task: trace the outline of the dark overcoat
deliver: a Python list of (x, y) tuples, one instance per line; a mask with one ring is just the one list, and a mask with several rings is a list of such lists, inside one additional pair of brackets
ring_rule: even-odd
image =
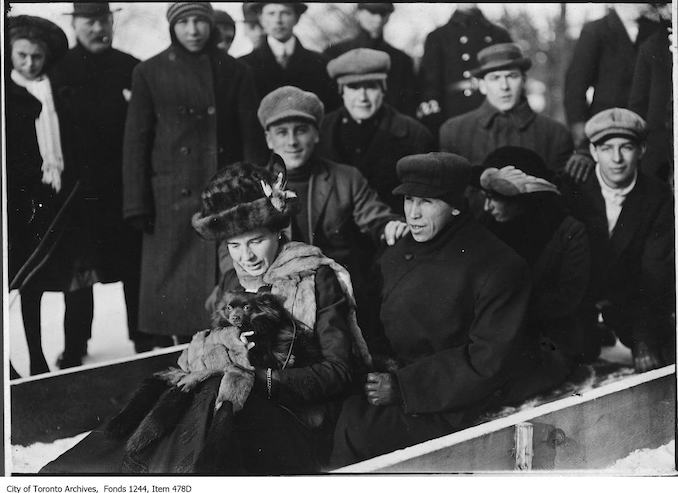
[[(570, 125), (579, 122), (584, 123), (592, 116), (603, 110), (615, 107), (627, 107), (638, 47), (658, 28), (659, 24), (642, 17), (638, 22), (639, 29), (636, 41), (632, 42), (621, 20), (615, 11), (611, 10), (607, 15), (600, 19), (586, 23), (575, 46), (565, 77), (564, 102), (567, 120)], [(585, 95), (589, 87), (594, 87), (594, 94), (590, 106)]]
[(503, 388), (510, 383), (518, 367), (526, 361), (524, 323), (530, 295), (530, 278), (527, 264), (517, 254), (469, 216), (464, 214), (429, 242), (417, 243), (408, 235), (386, 251), (378, 263), (382, 282), (380, 319), (383, 326), (383, 340), (376, 336), (368, 342), (373, 355), (389, 351), (399, 362), (401, 367), (395, 372), (403, 402), (399, 405), (375, 406), (365, 404), (365, 397), (359, 396), (346, 401), (336, 429), (333, 458), (336, 465), (354, 462), (457, 430), (481, 408), (502, 402)]
[(277, 61), (269, 45), (265, 40), (259, 47), (239, 59), (252, 69), (257, 90), (262, 98), (275, 89), (288, 85), (294, 86), (306, 91), (314, 92), (324, 104), (326, 113), (338, 107), (340, 103), (337, 88), (327, 72), (326, 67), (328, 59), (324, 54), (305, 49), (297, 38), (294, 51), (290, 57), (286, 68), (282, 67)]
[(511, 38), (507, 30), (487, 20), (479, 9), (474, 9), (470, 12), (455, 11), (447, 24), (431, 32), (426, 39), (419, 74), (420, 101), (437, 100), (441, 109), (441, 114), (437, 116), (438, 123), (429, 127), (436, 131), (442, 122), (454, 116), (460, 115), (475, 109), (482, 103), (484, 98), (478, 91), (472, 80), (471, 70), (477, 67), (477, 53), (488, 46), (499, 43), (511, 42)]
[(385, 101), (402, 113), (412, 116), (416, 114), (416, 106), (418, 101), (415, 72), (412, 59), (405, 53), (389, 44), (382, 38), (373, 39), (366, 31), (361, 29), (356, 37), (328, 47), (325, 52), (329, 59), (333, 59), (351, 50), (359, 48), (368, 48), (385, 52), (390, 56), (391, 67), (387, 75), (387, 89)]
[(673, 163), (673, 111), (672, 58), (669, 46), (668, 32), (664, 29), (660, 29), (646, 40), (639, 49), (629, 101), (628, 107), (646, 120), (648, 133), (646, 153), (643, 157), (641, 167), (645, 173), (667, 179), (672, 170), (668, 163)]
[(550, 170), (557, 171), (562, 169), (573, 151), (573, 143), (568, 129), (562, 124), (548, 117), (534, 112), (525, 99), (509, 112), (501, 112), (486, 101), (477, 109), (463, 115), (451, 118), (440, 129), (440, 146), (442, 151), (455, 152), (469, 159), (472, 165), (480, 165), (489, 153), (502, 146), (517, 146), (531, 149), (541, 156)]
[(166, 50), (137, 66), (133, 74), (133, 87), (125, 132), (123, 169), (124, 187), (124, 213), (127, 218), (142, 215), (154, 218), (154, 231), (143, 235), (140, 307), (140, 330), (151, 333), (189, 335), (206, 327), (209, 321), (202, 304), (217, 281), (216, 248), (214, 243), (201, 240), (191, 227), (191, 217), (200, 207), (200, 194), (207, 182), (219, 168), (244, 158), (256, 162), (264, 159), (263, 133), (256, 119), (256, 110), (259, 102), (249, 69), (231, 57), (212, 48), (195, 56), (173, 44)]
[(88, 215), (87, 227), (91, 230), (96, 244), (97, 264), (100, 280), (109, 282), (123, 279), (139, 271), (139, 258), (141, 247), (141, 236), (124, 222), (122, 212), (122, 153), (124, 129), (128, 104), (123, 93), (131, 90), (131, 73), (140, 60), (128, 54), (112, 48), (94, 55), (77, 43), (56, 65), (50, 74), (57, 97), (58, 110), (67, 132), (73, 137), (71, 142), (73, 165), (78, 168), (83, 199)]
[(619, 313), (623, 313), (623, 325), (629, 329), (627, 335), (620, 330), (617, 334), (625, 345), (632, 345), (633, 341), (645, 341), (652, 345), (666, 336), (667, 324), (674, 332), (675, 328), (670, 315), (675, 311), (674, 248), (674, 226), (673, 195), (667, 185), (651, 177), (639, 173), (635, 187), (626, 198), (620, 215), (611, 236), (609, 235), (605, 204), (596, 174), (591, 172), (586, 182), (577, 186), (566, 180), (563, 184), (563, 192), (573, 215), (585, 224), (590, 240), (592, 265), (591, 284), (583, 304), (592, 307), (595, 302), (609, 300)]
[(421, 124), (412, 118), (401, 114), (385, 103), (383, 108), (377, 130), (369, 145), (354, 162), (347, 161), (340, 135), (342, 121), (350, 117), (344, 108), (334, 111), (326, 116), (321, 126), (321, 136), (317, 151), (319, 155), (331, 160), (348, 164), (358, 168), (367, 179), (370, 186), (377, 191), (380, 199), (391, 207), (394, 212), (402, 213), (402, 198), (394, 196), (391, 192), (399, 183), (396, 172), (396, 164), (399, 159), (408, 155), (430, 152), (434, 150), (434, 140), (429, 131)]

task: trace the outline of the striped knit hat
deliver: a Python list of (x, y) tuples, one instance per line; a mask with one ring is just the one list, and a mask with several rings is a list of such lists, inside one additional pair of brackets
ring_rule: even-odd
[(205, 17), (213, 26), (214, 20), (214, 11), (212, 5), (208, 2), (177, 2), (169, 4), (166, 15), (166, 16), (171, 28), (181, 18), (192, 15)]

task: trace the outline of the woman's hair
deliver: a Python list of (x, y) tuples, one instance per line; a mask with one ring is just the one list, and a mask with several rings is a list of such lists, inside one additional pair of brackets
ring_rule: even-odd
[[(24, 39), (29, 41), (38, 45), (44, 50), (45, 56), (45, 61), (43, 69), (43, 73), (47, 71), (50, 67), (68, 51), (68, 40), (65, 34), (59, 26), (48, 20), (37, 16), (21, 15), (7, 18), (7, 33), (5, 39), (5, 53), (6, 57), (11, 57), (13, 46), (17, 40)], [(11, 63), (7, 63), (5, 69), (11, 69)]]

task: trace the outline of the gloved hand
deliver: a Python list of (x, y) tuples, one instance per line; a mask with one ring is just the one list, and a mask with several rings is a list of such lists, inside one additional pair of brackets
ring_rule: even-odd
[(143, 233), (150, 234), (153, 232), (154, 224), (152, 217), (148, 215), (144, 214), (131, 217), (127, 219), (128, 224), (134, 229)]
[(635, 344), (632, 352), (634, 361), (634, 366), (637, 372), (643, 372), (658, 368), (662, 366), (659, 354), (650, 348), (647, 343), (640, 341)]

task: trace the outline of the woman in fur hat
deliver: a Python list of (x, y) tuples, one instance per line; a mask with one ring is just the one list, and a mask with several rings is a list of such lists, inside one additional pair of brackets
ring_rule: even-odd
[(481, 221), (485, 226), (526, 260), (531, 269), (533, 289), (527, 316), (532, 341), (539, 344), (542, 368), (524, 381), (518, 381), (514, 388), (527, 395), (561, 384), (572, 370), (576, 360), (582, 356), (582, 337), (578, 314), (581, 302), (588, 289), (590, 256), (588, 237), (584, 225), (567, 212), (553, 178), (542, 159), (532, 150), (519, 147), (506, 146), (489, 153), (483, 164), (483, 170), (478, 183), (485, 196), (484, 213)]
[[(210, 181), (201, 196), (202, 209), (193, 216), (192, 225), (202, 238), (213, 241), (226, 241), (234, 268), (225, 274), (219, 288), (219, 296), (236, 291), (258, 292), (267, 291), (282, 300), (285, 308), (295, 321), (294, 348), (315, 356), (302, 363), (289, 361), (274, 368), (255, 367), (248, 397), (243, 405), (224, 404), (218, 407), (221, 375), (209, 378), (197, 386), (185, 412), (170, 430), (139, 447), (140, 441), (129, 440), (144, 423), (129, 406), (114, 419), (115, 436), (111, 436), (113, 427), (94, 432), (79, 444), (43, 469), (42, 473), (109, 473), (306, 474), (320, 471), (327, 460), (336, 417), (356, 371), (372, 363), (355, 317), (355, 304), (349, 274), (343, 267), (323, 255), (317, 247), (287, 240), (284, 232), (297, 208), (296, 195), (285, 188), (285, 165), (277, 155), (266, 168), (239, 162), (218, 172)], [(233, 340), (229, 350), (246, 351), (252, 349), (251, 333), (243, 332), (233, 348)], [(191, 354), (191, 346), (204, 357), (212, 349), (195, 344), (197, 334), (188, 349), (188, 358), (200, 359), (200, 354)], [(131, 402), (144, 403), (138, 392)]]
[[(74, 187), (75, 173), (69, 166), (67, 139), (55, 109), (55, 100), (47, 70), (67, 52), (68, 44), (65, 34), (56, 24), (40, 17), (22, 15), (8, 18), (8, 73), (6, 77), (6, 103), (9, 279), (11, 287), (20, 289), (22, 315), (29, 353), (31, 375), (50, 371), (41, 347), (40, 303), (43, 291), (64, 291), (66, 310), (64, 322), (66, 348), (58, 364), (62, 368), (79, 364), (87, 347), (75, 343), (80, 340), (86, 346), (88, 322), (91, 318), (92, 307), (82, 295), (84, 288), (93, 284), (94, 279), (83, 255), (86, 245), (83, 231), (77, 231), (69, 220), (78, 213), (72, 205), (63, 205)], [(52, 223), (60, 209), (64, 209), (59, 222)]]

